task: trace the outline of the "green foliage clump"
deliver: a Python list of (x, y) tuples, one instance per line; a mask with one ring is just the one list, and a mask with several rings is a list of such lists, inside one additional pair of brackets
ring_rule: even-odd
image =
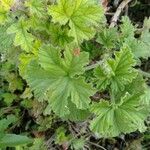
[[(66, 121), (83, 121), (87, 119), (91, 131), (103, 137), (114, 137), (139, 130), (143, 133), (146, 129), (144, 122), (149, 113), (150, 100), (149, 95), (149, 88), (146, 82), (145, 74), (149, 77), (149, 73), (144, 73), (139, 69), (142, 63), (142, 59), (147, 60), (150, 56), (150, 32), (149, 19), (145, 19), (144, 26), (140, 29), (133, 25), (127, 16), (122, 17), (121, 23), (119, 27), (109, 28), (105, 20), (103, 8), (93, 0), (59, 0), (54, 3), (47, 0), (28, 0), (24, 3), (17, 4), (12, 0), (0, 0), (0, 38), (1, 68), (0, 79), (2, 87), (0, 99), (0, 147), (10, 147), (31, 142), (31, 140), (25, 136), (6, 133), (6, 129), (12, 124), (17, 122), (17, 120), (12, 120), (10, 113), (18, 117), (20, 122), (23, 115), (22, 110), (28, 110), (28, 113), (34, 118), (35, 126), (32, 126), (32, 122), (27, 122), (25, 128), (29, 129), (31, 125), (32, 130), (44, 131), (50, 128), (53, 120), (60, 118)], [(56, 144), (72, 139), (70, 136), (66, 136), (62, 128), (58, 128), (60, 133), (56, 132), (57, 136)], [(37, 149), (44, 148), (43, 143), (43, 138), (36, 137), (30, 149)], [(80, 140), (73, 139), (71, 147), (79, 147), (76, 149), (82, 149), (85, 141), (81, 138)], [(107, 94), (107, 98), (99, 97), (98, 100), (93, 100), (94, 94), (98, 93)], [(18, 148), (26, 149), (26, 146), (22, 147), (18, 146)]]

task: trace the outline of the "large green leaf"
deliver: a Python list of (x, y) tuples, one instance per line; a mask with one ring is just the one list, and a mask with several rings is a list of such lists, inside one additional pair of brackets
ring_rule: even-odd
[(89, 107), (90, 99), (89, 97), (94, 94), (95, 90), (90, 85), (85, 82), (83, 77), (75, 77), (78, 75), (83, 73), (84, 71), (84, 67), (88, 62), (88, 54), (84, 52), (82, 52), (78, 55), (74, 55), (74, 50), (70, 48), (71, 49), (67, 48), (64, 53), (63, 57), (65, 58), (61, 57), (61, 51), (55, 48), (50, 45), (45, 45), (40, 49), (39, 56), (39, 62), (41, 66), (41, 67), (34, 61), (30, 63), (28, 70), (28, 75), (27, 80), (29, 84), (35, 92), (36, 96), (40, 99), (50, 99), (48, 100), (54, 112), (60, 116), (64, 116), (69, 113), (68, 102), (70, 100), (75, 104), (78, 109), (86, 109)]
[(49, 13), (52, 17), (53, 18), (53, 22), (58, 22), (62, 25), (64, 25), (68, 23), (69, 21), (69, 25), (70, 29), (69, 35), (74, 37), (76, 42), (78, 43), (85, 39), (87, 40), (93, 37), (95, 33), (95, 31), (93, 27), (98, 25), (98, 24), (102, 18), (103, 14), (104, 14), (102, 9), (100, 6), (96, 5), (94, 1), (88, 0), (59, 0), (57, 5), (53, 5), (49, 7)]
[(111, 59), (107, 60), (104, 64), (99, 67), (95, 69), (95, 76), (98, 78), (97, 85), (100, 89), (105, 89), (109, 84), (111, 87), (112, 91), (116, 91), (120, 90), (122, 91), (127, 83), (130, 83), (137, 75), (137, 73), (133, 67), (135, 65), (135, 61), (133, 58), (133, 57), (132, 53), (128, 47), (123, 47), (119, 52), (115, 52), (115, 59)]
[(146, 128), (144, 124), (144, 120), (145, 120), (148, 114), (148, 112), (143, 106), (140, 102), (141, 98), (141, 94), (137, 93), (139, 94), (130, 95), (129, 93), (126, 93), (124, 97), (123, 96), (120, 100), (116, 100), (119, 102), (115, 104), (112, 103), (112, 104), (107, 101), (103, 101), (103, 99), (101, 102), (93, 104), (91, 108), (91, 112), (93, 112), (96, 116), (91, 123), (91, 129), (95, 132), (96, 132), (105, 137), (113, 137), (117, 136), (122, 133), (129, 133), (137, 130), (144, 131)]

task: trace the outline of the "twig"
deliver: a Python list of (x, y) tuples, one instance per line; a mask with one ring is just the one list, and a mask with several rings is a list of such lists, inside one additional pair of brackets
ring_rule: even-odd
[(95, 143), (88, 141), (86, 142), (97, 147), (103, 150), (108, 150), (103, 147)]
[(110, 27), (114, 27), (115, 26), (120, 15), (122, 11), (128, 3), (132, 1), (133, 0), (123, 0), (117, 9), (113, 17), (112, 18), (111, 22)]

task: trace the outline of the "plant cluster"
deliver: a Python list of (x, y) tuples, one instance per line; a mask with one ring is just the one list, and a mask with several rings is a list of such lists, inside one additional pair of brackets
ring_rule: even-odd
[[(34, 117), (35, 121), (38, 125), (38, 130), (42, 131), (51, 127), (52, 122), (57, 118), (68, 121), (69, 120), (77, 122), (88, 120), (90, 130), (101, 137), (109, 138), (136, 131), (144, 132), (147, 129), (144, 122), (149, 114), (150, 98), (150, 89), (147, 83), (147, 79), (150, 78), (150, 74), (143, 72), (140, 68), (142, 59), (147, 60), (150, 56), (150, 19), (146, 18), (141, 28), (136, 25), (133, 25), (127, 16), (122, 17), (119, 26), (110, 28), (107, 24), (103, 9), (97, 1), (91, 0), (59, 0), (55, 2), (47, 0), (28, 0), (24, 2), (13, 0), (0, 0), (0, 40), (1, 66), (0, 117), (0, 147), (15, 146), (33, 141), (25, 136), (13, 134), (9, 134), (9, 127), (13, 128), (17, 128), (23, 121), (22, 117), (27, 109)], [(36, 147), (40, 143), (36, 138), (34, 145), (31, 149), (39, 149)], [(96, 100), (95, 95), (100, 95)]]

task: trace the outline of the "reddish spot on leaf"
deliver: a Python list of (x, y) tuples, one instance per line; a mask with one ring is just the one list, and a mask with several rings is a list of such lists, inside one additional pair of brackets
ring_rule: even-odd
[(73, 52), (74, 56), (79, 56), (80, 54), (80, 48), (76, 48), (76, 50), (75, 48)]

